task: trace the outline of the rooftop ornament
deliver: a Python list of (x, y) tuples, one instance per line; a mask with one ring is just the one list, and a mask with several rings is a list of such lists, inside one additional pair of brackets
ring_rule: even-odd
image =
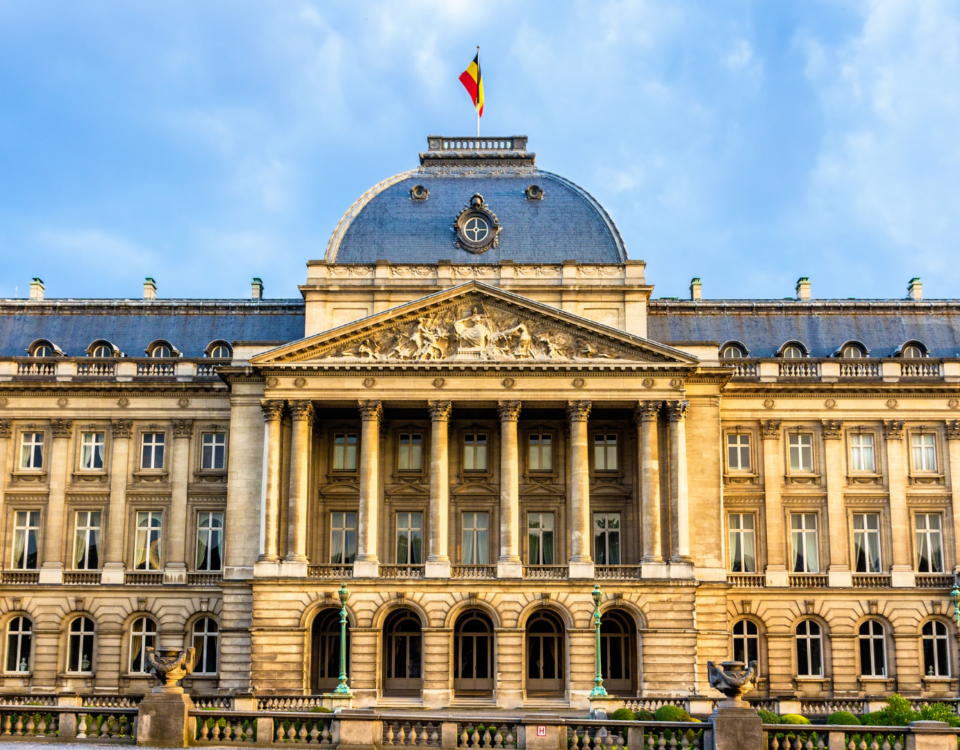
[(728, 661), (721, 663), (722, 671), (718, 669), (713, 661), (707, 661), (709, 685), (723, 694), (727, 699), (719, 703), (718, 708), (750, 708), (749, 704), (742, 699), (742, 695), (749, 690), (756, 673), (757, 662), (752, 660), (744, 671), (744, 663), (739, 661)]

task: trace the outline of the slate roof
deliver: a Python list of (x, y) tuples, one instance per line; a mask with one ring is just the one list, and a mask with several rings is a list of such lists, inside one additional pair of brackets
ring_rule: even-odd
[[(459, 172), (426, 168), (399, 175), (378, 185), (359, 199), (343, 218), (328, 246), (326, 261), (342, 263), (372, 263), (381, 258), (398, 263), (435, 263), (439, 260), (483, 264), (510, 260), (520, 263), (560, 263), (566, 259), (589, 263), (621, 263), (628, 258), (620, 233), (602, 206), (583, 189), (555, 174), (536, 169), (505, 170), (492, 168), (476, 168)], [(479, 193), (501, 224), (499, 246), (477, 255), (455, 247), (454, 220), (475, 193)], [(412, 200), (409, 189), (420, 183), (430, 191), (427, 200)], [(525, 190), (533, 183), (545, 190), (543, 200), (527, 200)]]
[(844, 343), (853, 340), (865, 344), (871, 357), (890, 357), (906, 342), (913, 340), (923, 343), (932, 357), (960, 357), (960, 301), (862, 300), (818, 300), (810, 302), (767, 300), (712, 300), (699, 302), (660, 300), (651, 300), (648, 312), (648, 338), (663, 342), (713, 342), (721, 344), (736, 340), (745, 345), (751, 357), (773, 357), (785, 342), (795, 340), (804, 343), (812, 357), (832, 357)]
[(144, 357), (147, 346), (159, 339), (166, 340), (185, 357), (203, 357), (207, 347), (213, 340), (273, 342), (296, 340), (304, 336), (304, 304), (302, 300), (182, 300), (167, 299), (146, 302), (138, 300), (48, 300), (41, 302), (18, 300), (0, 300), (0, 356), (26, 356), (28, 346), (38, 339), (47, 339), (60, 348), (66, 356), (83, 356), (91, 343), (99, 339), (106, 339), (128, 357)]

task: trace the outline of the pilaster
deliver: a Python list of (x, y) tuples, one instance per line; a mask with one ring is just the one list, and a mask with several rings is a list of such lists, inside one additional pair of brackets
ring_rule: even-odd
[(283, 575), (305, 577), (307, 560), (306, 551), (306, 540), (309, 475), (313, 405), (309, 400), (290, 401), (290, 410), (293, 424), (291, 454), (291, 476), (290, 499), (288, 515), (288, 551), (281, 571)]
[(639, 427), (640, 435), (641, 498), (642, 508), (641, 520), (643, 537), (643, 557), (641, 561), (641, 577), (646, 578), (667, 578), (668, 569), (663, 560), (660, 497), (658, 424), (661, 401), (641, 401), (635, 407), (634, 418)]
[(891, 569), (891, 586), (897, 588), (911, 588), (915, 586), (915, 573), (910, 562), (909, 516), (906, 497), (906, 459), (904, 445), (904, 420), (884, 420), (884, 432), (887, 461), (890, 512), (891, 519), (893, 562)]
[(571, 555), (569, 559), (568, 575), (572, 579), (593, 579), (595, 571), (594, 563), (591, 552), (592, 529), (589, 490), (588, 420), (591, 409), (591, 401), (569, 401), (566, 410), (569, 427), (569, 473), (570, 479), (567, 490), (569, 494), (569, 503), (571, 510)]
[(498, 412), (501, 423), (501, 447), (500, 524), (500, 554), (497, 574), (498, 578), (518, 579), (522, 577), (522, 562), (519, 552), (519, 464), (518, 441), (518, 422), (521, 409), (521, 401), (499, 401)]
[(764, 486), (764, 497), (766, 521), (766, 531), (765, 546), (767, 558), (766, 575), (766, 587), (786, 587), (788, 583), (788, 574), (785, 562), (785, 550), (784, 525), (781, 488), (783, 477), (779, 420), (761, 420), (761, 431), (763, 446)]
[(687, 400), (667, 402), (667, 411), (670, 453), (670, 500), (675, 527), (676, 546), (670, 559), (671, 566), (670, 577), (693, 578), (693, 559), (690, 554), (688, 481), (687, 468), (687, 456), (685, 432), (685, 418), (689, 405)]
[(255, 565), (255, 575), (279, 575), (279, 519), (281, 495), (281, 423), (284, 405), (284, 400), (261, 400), (261, 405), (264, 421), (264, 459), (265, 471), (262, 501), (262, 530), (259, 556)]
[(826, 464), (825, 469), (827, 497), (829, 556), (828, 581), (831, 588), (851, 588), (853, 584), (850, 566), (847, 539), (847, 523), (843, 492), (844, 488), (843, 457), (843, 420), (822, 420), (822, 434), (824, 439)]
[(429, 551), (424, 572), (426, 578), (449, 578), (451, 574), (451, 563), (448, 552), (449, 516), (449, 462), (448, 439), (449, 422), (452, 411), (451, 401), (429, 401), (428, 405), (431, 421), (430, 506)]
[(383, 412), (381, 402), (377, 400), (365, 400), (358, 403), (362, 423), (361, 430), (360, 481), (358, 523), (358, 552), (354, 567), (354, 578), (377, 578), (379, 574), (378, 543), (379, 497), (378, 481), (380, 468), (379, 463), (380, 428)]
[(125, 568), (124, 559), (124, 542), (126, 538), (126, 489), (129, 466), (130, 441), (132, 436), (132, 420), (121, 419), (111, 421), (110, 492), (105, 539), (106, 549), (105, 559), (101, 575), (101, 584), (123, 584)]
[(168, 535), (169, 549), (164, 572), (164, 584), (187, 584), (186, 547), (186, 533), (188, 525), (187, 513), (190, 446), (194, 423), (192, 419), (178, 419), (173, 421), (173, 432), (174, 440), (171, 473), (172, 473), (172, 493)]
[(946, 420), (946, 426), (948, 457), (950, 472), (951, 501), (954, 530), (955, 560), (954, 572), (960, 572), (960, 419)]
[(50, 460), (49, 483), (49, 492), (44, 534), (44, 559), (39, 575), (39, 583), (44, 584), (61, 584), (63, 580), (63, 561), (62, 556), (64, 525), (66, 480), (68, 469), (69, 445), (72, 432), (72, 420), (58, 418), (51, 421), (53, 438)]

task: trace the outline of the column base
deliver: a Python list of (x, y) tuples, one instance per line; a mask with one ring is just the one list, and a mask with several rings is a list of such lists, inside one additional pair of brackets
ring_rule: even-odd
[(39, 572), (39, 577), (38, 582), (41, 584), (52, 584), (59, 585), (63, 583), (63, 567), (62, 563), (44, 563)]
[(157, 747), (187, 747), (190, 740), (188, 728), (189, 724), (189, 711), (194, 710), (195, 706), (189, 695), (170, 693), (148, 693), (142, 700), (139, 707), (139, 719), (137, 723), (137, 745), (147, 745)]
[(789, 574), (785, 567), (781, 566), (768, 566), (765, 572), (765, 586), (769, 588), (784, 588), (789, 586)]
[(665, 579), (669, 578), (669, 565), (663, 561), (657, 562), (641, 562), (641, 579)]
[(344, 708), (349, 709), (353, 707), (353, 701), (354, 697), (352, 693), (345, 694), (331, 693), (324, 693), (322, 696), (322, 702), (324, 707), (330, 709), (331, 712), (336, 713)]
[(123, 585), (125, 581), (125, 567), (123, 563), (105, 563), (101, 572), (101, 585)]
[(590, 719), (597, 720), (607, 720), (612, 713), (622, 706), (623, 699), (607, 695), (595, 697), (591, 695), (590, 699)]
[(254, 577), (276, 577), (280, 576), (281, 566), (281, 561), (278, 559), (270, 561), (265, 561), (259, 560), (254, 563)]
[(844, 566), (831, 566), (828, 570), (828, 586), (831, 588), (853, 588), (852, 574), (848, 567)]
[(580, 562), (568, 561), (568, 579), (593, 579), (595, 576), (595, 564), (592, 562)]
[(165, 585), (187, 585), (187, 569), (185, 563), (173, 563), (167, 565), (164, 570), (163, 581)]
[(522, 567), (522, 562), (518, 561), (499, 561), (497, 564), (497, 579), (521, 579), (523, 574)]
[(353, 578), (379, 578), (379, 562), (376, 558), (372, 560), (355, 560), (353, 567)]
[(449, 579), (451, 576), (451, 563), (449, 560), (445, 561), (434, 561), (432, 562), (428, 560), (425, 564), (424, 571), (424, 578), (430, 578)]
[(893, 566), (891, 569), (891, 588), (912, 588), (916, 586), (916, 573), (908, 566)]
[(307, 578), (307, 560), (292, 560), (288, 559), (280, 562), (280, 575), (284, 577)]
[(696, 574), (694, 565), (692, 561), (688, 559), (682, 560), (671, 558), (669, 569), (669, 576), (671, 579), (686, 580), (694, 579)]

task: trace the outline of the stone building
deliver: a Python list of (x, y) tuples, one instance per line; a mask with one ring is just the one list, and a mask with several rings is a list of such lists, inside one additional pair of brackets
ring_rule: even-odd
[(922, 300), (920, 280), (911, 281), (907, 300), (815, 300), (806, 278), (789, 299), (705, 300), (694, 278), (690, 300), (653, 299), (644, 261), (630, 259), (613, 220), (585, 190), (537, 166), (523, 136), (482, 141), (430, 137), (419, 168), (379, 183), (353, 203), (333, 233), (323, 259), (309, 261), (300, 300), (266, 300), (258, 278), (248, 300), (169, 300), (147, 279), (142, 300), (47, 299), (37, 278), (29, 299), (0, 301), (0, 627), (3, 692), (141, 693), (150, 686), (142, 655), (146, 645), (194, 645), (202, 657), (187, 685), (193, 692), (295, 695), (329, 691), (339, 676), (339, 584), (349, 584), (349, 674), (357, 705), (584, 707), (594, 679), (593, 585), (603, 586), (602, 659), (607, 690), (623, 697), (709, 695), (705, 663), (735, 657), (759, 660), (759, 694), (841, 698), (892, 693), (916, 696), (955, 695), (960, 662), (949, 596), (958, 562), (960, 478), (960, 302)]

